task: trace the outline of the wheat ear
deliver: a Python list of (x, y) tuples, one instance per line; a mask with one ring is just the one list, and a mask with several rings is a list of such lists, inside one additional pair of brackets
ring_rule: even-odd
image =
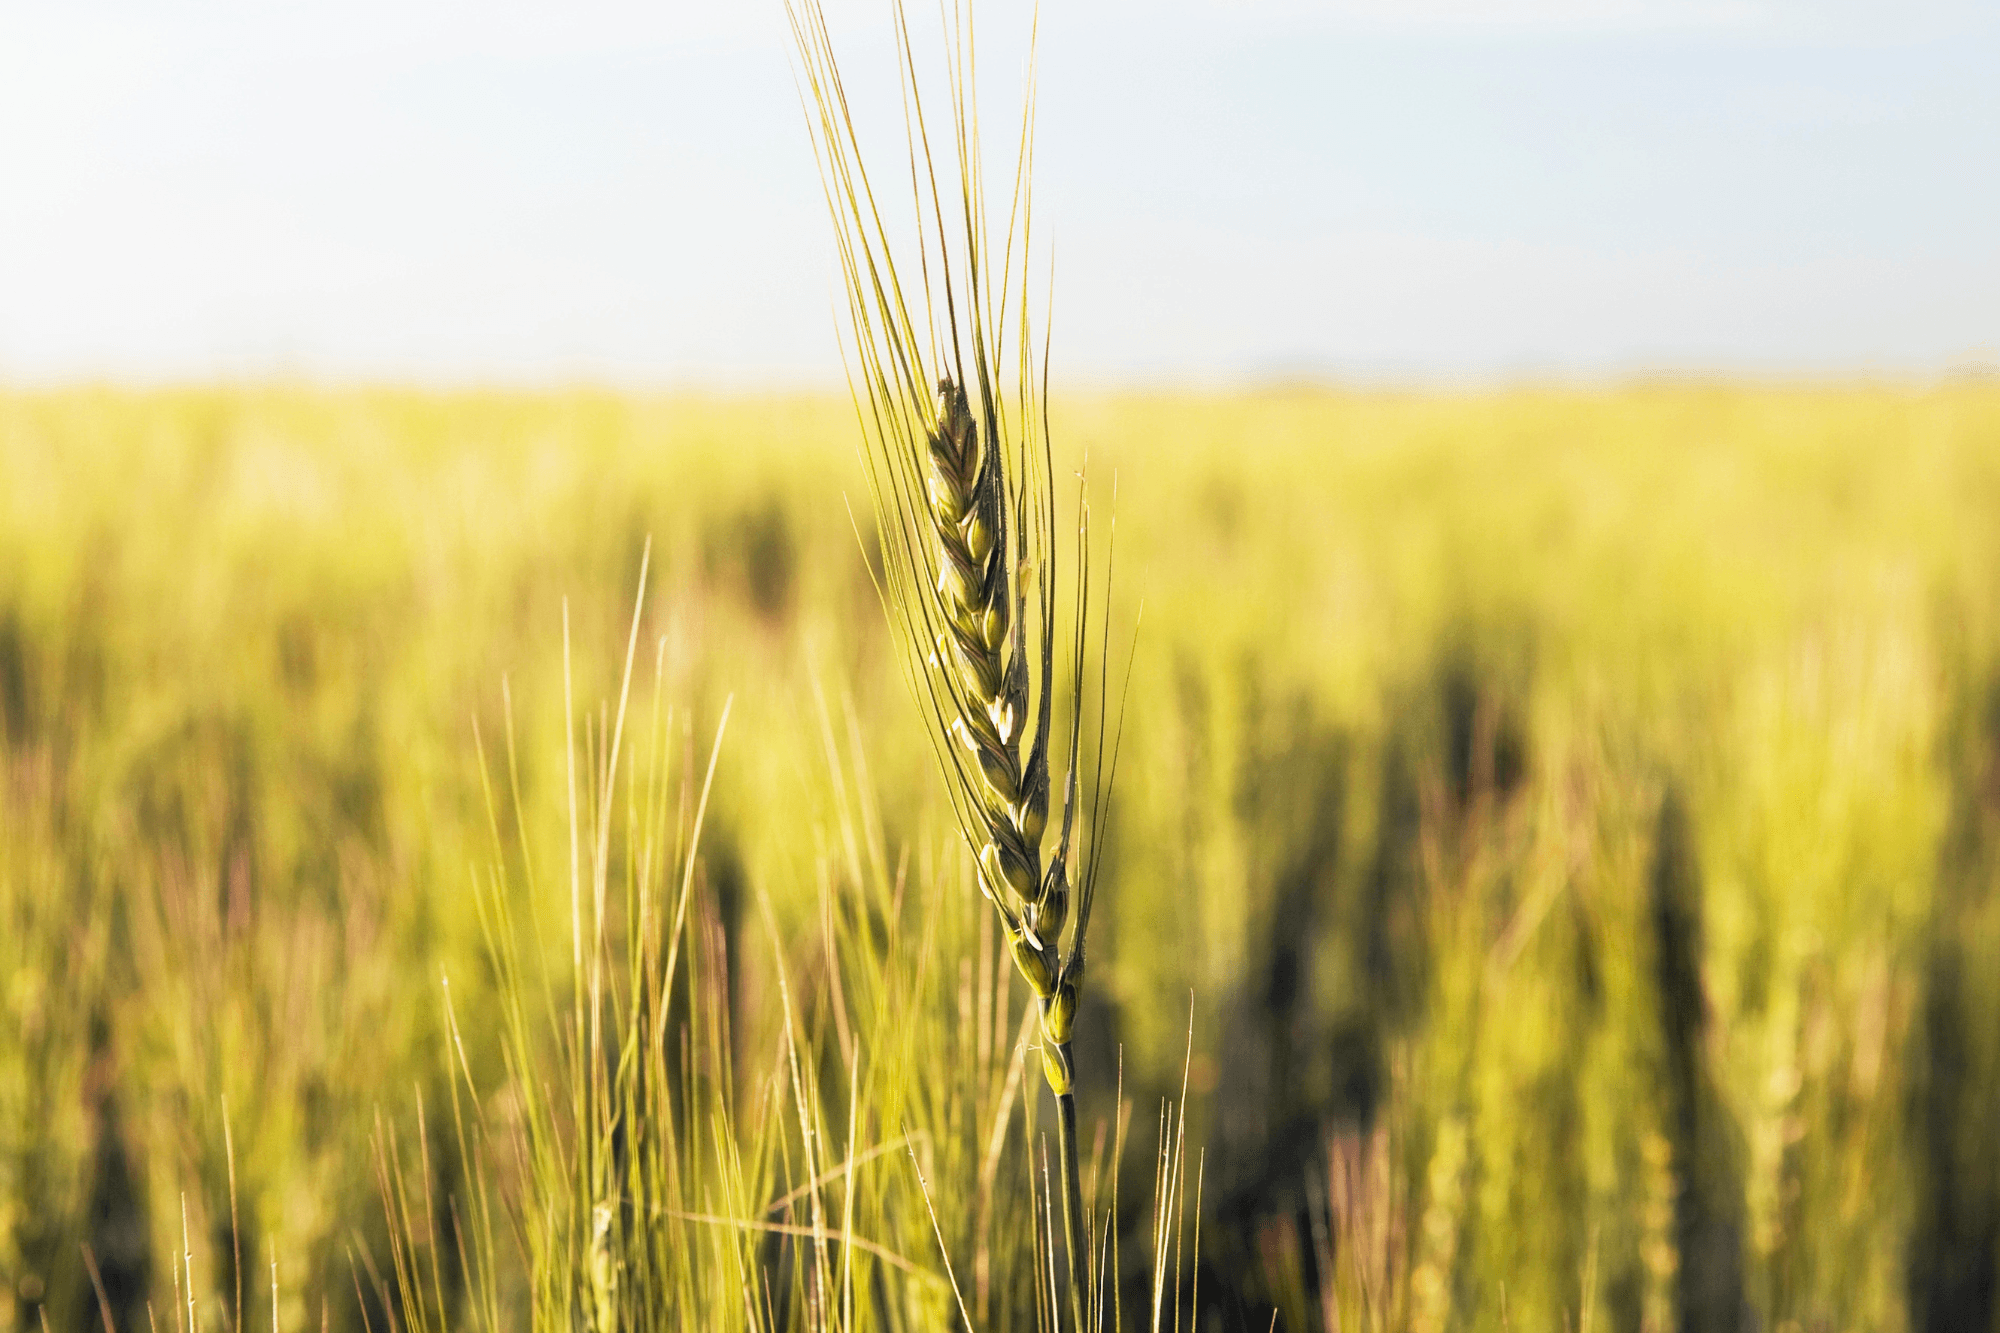
[[(1066, 976), (1059, 941), (1067, 913), (1069, 894), (1063, 857), (1052, 858), (1045, 876), (1040, 866), (1049, 805), (1047, 737), (1050, 693), (1045, 680), (1033, 745), (1024, 760), (1020, 747), (1029, 722), (1030, 677), (1023, 622), (999, 540), (1005, 529), (1006, 477), (999, 450), (983, 446), (964, 391), (949, 376), (939, 384), (936, 420), (927, 442), (926, 490), (935, 542), (936, 595), (943, 623), (928, 665), (954, 674), (956, 714), (946, 722), (947, 733), (970, 757), (979, 776), (973, 805), (983, 825), (977, 851), (983, 890), (999, 910), (1016, 963), (1043, 1006), (1044, 1036), (1060, 1049), (1068, 1046), (1075, 1002), (1075, 977)], [(1050, 1070), (1051, 1087), (1066, 1091), (1071, 1077), (1066, 1064)], [(1037, 572), (1033, 564), (1022, 565), (1022, 577)]]
[[(980, 887), (999, 915), (1015, 963), (1037, 998), (1045, 1077), (1057, 1101), (1072, 1319), (1082, 1333), (1091, 1246), (1082, 1206), (1075, 1122), (1074, 1026), (1107, 785), (1101, 688), (1088, 860), (1080, 854), (1077, 824), (1084, 650), (1091, 596), (1087, 505), (1080, 503), (1074, 604), (1059, 603), (1052, 456), (1045, 412), (1046, 341), (1038, 381), (1026, 286), (1032, 98), (1028, 104), (1002, 246), (990, 245), (971, 77), (970, 15), (963, 2), (947, 14), (952, 139), (961, 189), (953, 200), (940, 191), (907, 24), (895, 6), (923, 301), (918, 307), (899, 281), (877, 196), (864, 167), (849, 105), (817, 0), (800, 0), (790, 9), (813, 138), (839, 247), (852, 324), (849, 370), (866, 443), (863, 453), (883, 541), (883, 603), (900, 633), (909, 683), (924, 710), (962, 832), (978, 862)], [(1051, 792), (1053, 704), (1060, 691), (1068, 701), (1061, 826), (1045, 863)], [(1066, 634), (1058, 679), (1058, 631)]]
[(951, 687), (932, 698), (956, 705), (945, 732), (974, 762), (950, 766), (979, 822), (965, 831), (978, 848), (981, 889), (998, 911), (1015, 963), (1037, 997), (1045, 1077), (1057, 1100), (1066, 1252), (1070, 1260), (1072, 1319), (1082, 1333), (1090, 1246), (1082, 1210), (1075, 1113), (1073, 1029), (1083, 965), (1084, 914), (1080, 913), (1066, 953), (1061, 943), (1069, 904), (1068, 864), (1076, 777), (1075, 724), (1081, 717), (1081, 698), (1074, 700), (1062, 835), (1044, 873), (1041, 866), (1050, 795), (1048, 745), (1053, 688), (1053, 621), (1045, 604), (1040, 626), (1039, 704), (1027, 755), (1021, 747), (1029, 722), (1031, 676), (1022, 585), (1035, 576), (1053, 584), (1053, 550), (1032, 550), (1013, 572), (1005, 558), (1009, 489), (1001, 450), (983, 442), (964, 390), (948, 376), (939, 382), (935, 418), (927, 439), (925, 481), (934, 551), (936, 609), (944, 625), (926, 664)]

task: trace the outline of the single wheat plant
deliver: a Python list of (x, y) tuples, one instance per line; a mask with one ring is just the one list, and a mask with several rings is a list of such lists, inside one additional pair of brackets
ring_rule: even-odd
[[(1078, 824), (1087, 641), (1092, 623), (1089, 509), (1078, 475), (1074, 573), (1059, 581), (1056, 486), (1046, 411), (1047, 341), (1038, 348), (1028, 308), (1032, 69), (1008, 206), (995, 247), (981, 170), (969, 10), (962, 4), (944, 15), (950, 144), (935, 152), (909, 29), (899, 5), (894, 13), (915, 227), (894, 243), (877, 187), (863, 165), (856, 123), (817, 0), (799, 0), (790, 11), (801, 61), (806, 108), (837, 238), (852, 323), (847, 350), (883, 555), (881, 592), (903, 648), (906, 673), (928, 722), (955, 812), (1020, 972), (1037, 998), (1044, 1074), (1057, 1101), (1064, 1233), (1072, 1321), (1082, 1331), (1090, 1292), (1091, 1225), (1083, 1210), (1076, 1136), (1074, 1027), (1098, 857), (1117, 747), (1107, 756), (1101, 643), (1087, 840)], [(1049, 846), (1052, 771), (1061, 766), (1061, 821)], [(955, 192), (939, 186), (941, 170), (958, 178)]]

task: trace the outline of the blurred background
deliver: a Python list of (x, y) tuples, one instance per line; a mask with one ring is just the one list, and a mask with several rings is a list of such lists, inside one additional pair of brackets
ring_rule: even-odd
[[(1158, 1103), (1187, 1085), (1204, 1225), (1184, 1280), (1210, 1328), (2000, 1329), (2000, 175), (2000, 19), (1988, 5), (1174, 3), (1053, 5), (1040, 14), (1035, 215), (1050, 279), (1055, 443), (1117, 494), (1113, 658), (1137, 642), (1082, 1042), (1086, 1122), (1136, 1107), (1122, 1230), (1144, 1235)], [(523, 835), (562, 882), (566, 726), (614, 701), (643, 550), (653, 552), (642, 627), (679, 746), (701, 754), (733, 696), (703, 857), (745, 1047), (770, 1036), (770, 950), (807, 955), (849, 815), (834, 750), (859, 758), (888, 849), (941, 845), (946, 810), (868, 575), (872, 533), (839, 351), (841, 294), (781, 13), (687, 6), (203, 5), (0, 9), (0, 1277), (0, 1329), (164, 1322), (357, 1328), (396, 1309), (376, 1136), (448, 1101), (453, 1059), (488, 1089), (507, 1080), (499, 1032), (465, 1021), (500, 990), (472, 886), (496, 855), (483, 784), (513, 723)], [(844, 2), (830, 15), (868, 133), (900, 161), (892, 33), (877, 5)], [(1009, 161), (1031, 14), (995, 3), (979, 14), (989, 142)], [(566, 905), (519, 888), (562, 976)], [(457, 993), (464, 1049), (447, 1060), (442, 977)], [(828, 1023), (823, 977), (799, 1004)]]

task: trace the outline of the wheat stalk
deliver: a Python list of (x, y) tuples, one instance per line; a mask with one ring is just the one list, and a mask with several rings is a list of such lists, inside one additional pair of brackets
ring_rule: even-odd
[[(802, 66), (806, 106), (845, 276), (852, 330), (848, 365), (867, 445), (864, 452), (884, 552), (882, 594), (902, 644), (908, 680), (925, 713), (961, 830), (977, 858), (980, 889), (997, 912), (1015, 963), (1037, 998), (1044, 1074), (1057, 1103), (1072, 1320), (1082, 1331), (1091, 1244), (1082, 1205), (1075, 1125), (1074, 1023), (1108, 787), (1101, 688), (1088, 859), (1077, 828), (1085, 649), (1091, 602), (1087, 505), (1080, 495), (1073, 603), (1059, 595), (1052, 454), (1044, 408), (1048, 345), (1037, 363), (1027, 298), (1032, 106), (1030, 91), (1001, 246), (991, 245), (972, 81), (970, 14), (963, 3), (946, 16), (952, 146), (960, 186), (956, 200), (941, 191), (910, 36), (899, 4), (895, 9), (921, 288), (905, 292), (878, 197), (862, 162), (854, 120), (817, 0), (800, 0), (789, 9)], [(1047, 849), (1057, 694), (1066, 696), (1061, 823)]]

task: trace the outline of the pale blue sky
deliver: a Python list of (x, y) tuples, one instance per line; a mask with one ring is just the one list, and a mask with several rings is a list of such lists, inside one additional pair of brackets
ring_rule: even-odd
[[(1037, 220), (1054, 247), (1056, 374), (1072, 382), (1309, 376), (1454, 380), (1665, 370), (1929, 374), (2000, 349), (2000, 4), (1926, 0), (1895, 4), (1529, 0), (1303, 3), (1280, 0), (1043, 0)], [(838, 382), (833, 259), (776, 0), (746, 5), (349, 0), (345, 3), (39, 4), (0, 0), (0, 379), (262, 377), (751, 385)], [(981, 0), (987, 117), (1015, 106), (1028, 5)], [(894, 92), (880, 0), (830, 3), (851, 82)], [(880, 119), (882, 154), (900, 152), (893, 121)]]

